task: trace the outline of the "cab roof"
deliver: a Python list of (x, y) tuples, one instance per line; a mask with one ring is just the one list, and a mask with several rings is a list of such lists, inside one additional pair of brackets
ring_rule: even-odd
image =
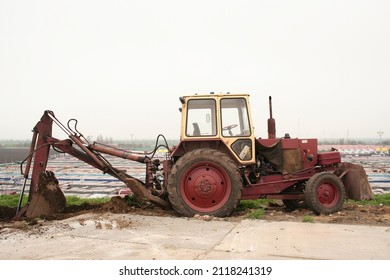
[(249, 94), (240, 94), (222, 93), (216, 93), (212, 92), (209, 94), (196, 94), (183, 96), (183, 98), (187, 99), (190, 98), (211, 98), (220, 97), (218, 98), (225, 97), (238, 97), (249, 96)]

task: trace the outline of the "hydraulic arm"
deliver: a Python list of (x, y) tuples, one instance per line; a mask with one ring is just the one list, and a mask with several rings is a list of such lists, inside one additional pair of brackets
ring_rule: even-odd
[[(158, 193), (162, 196), (163, 191), (152, 193), (153, 187), (152, 176), (151, 172), (147, 172), (147, 179), (145, 183), (140, 180), (133, 177), (125, 172), (114, 167), (109, 162), (102, 154), (106, 154), (121, 158), (146, 164), (148, 170), (154, 169), (149, 166), (159, 164), (158, 160), (151, 160), (147, 155), (134, 154), (130, 152), (103, 144), (96, 143), (90, 144), (77, 129), (77, 120), (73, 119), (69, 120), (66, 127), (57, 119), (52, 111), (45, 111), (39, 122), (34, 126), (32, 141), (29, 154), (25, 161), (21, 164), (21, 171), (25, 178), (25, 182), (21, 196), (22, 197), (32, 164), (32, 171), (28, 202), (27, 206), (20, 211), (20, 199), (17, 216), (25, 214), (31, 217), (33, 216), (46, 215), (59, 211), (65, 207), (63, 195), (62, 191), (58, 188), (58, 182), (55, 178), (53, 173), (46, 171), (49, 155), (50, 147), (57, 151), (67, 153), (84, 162), (124, 182), (131, 189), (138, 201), (150, 201), (167, 209), (170, 205), (167, 201), (155, 194)], [(52, 128), (53, 122), (68, 135), (69, 139), (60, 140), (52, 136)], [(75, 123), (73, 130), (69, 124), (73, 122)], [(50, 191), (50, 197), (44, 196)], [(42, 204), (48, 204), (48, 207), (42, 207)], [(35, 208), (37, 211), (28, 211)], [(23, 171), (23, 163), (26, 163)]]

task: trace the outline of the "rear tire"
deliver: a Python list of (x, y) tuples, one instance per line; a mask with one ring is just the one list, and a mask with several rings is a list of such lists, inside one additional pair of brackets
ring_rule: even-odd
[(242, 178), (235, 163), (225, 154), (217, 150), (211, 149), (197, 149), (186, 154), (177, 161), (172, 168), (171, 173), (168, 179), (168, 186), (167, 188), (170, 202), (175, 210), (182, 215), (191, 217), (196, 214), (217, 216), (218, 217), (224, 217), (230, 215), (237, 206), (241, 198), (243, 185)]
[(327, 172), (315, 173), (307, 182), (305, 189), (305, 199), (306, 203), (315, 213), (320, 214), (331, 214), (341, 210), (343, 206), (345, 199), (345, 190), (344, 186), (342, 182), (335, 174)]

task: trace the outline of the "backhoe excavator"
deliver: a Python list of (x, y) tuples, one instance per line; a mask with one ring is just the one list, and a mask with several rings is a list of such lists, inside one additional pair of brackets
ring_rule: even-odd
[[(184, 96), (180, 97), (182, 118), (180, 142), (175, 147), (169, 147), (166, 141), (162, 144), (158, 144), (165, 136), (159, 135), (156, 142), (156, 148), (148, 154), (140, 154), (95, 142), (91, 143), (77, 130), (77, 119), (68, 120), (67, 127), (60, 122), (52, 111), (45, 111), (39, 122), (35, 125), (29, 154), (20, 167), (25, 180), (21, 198), (31, 172), (28, 204), (21, 209), (19, 202), (17, 216), (35, 217), (54, 214), (62, 211), (66, 206), (66, 199), (53, 172), (47, 169), (50, 148), (66, 153), (124, 182), (139, 202), (151, 202), (163, 208), (172, 208), (182, 215), (191, 217), (196, 214), (222, 217), (230, 215), (236, 208), (240, 200), (264, 198), (281, 199), (287, 208), (308, 207), (318, 214), (330, 214), (341, 210), (346, 198), (357, 200), (372, 199), (372, 192), (363, 166), (341, 162), (341, 156), (337, 150), (318, 153), (317, 139), (305, 138), (291, 138), (288, 134), (280, 138), (276, 137), (275, 121), (272, 115), (272, 102), (269, 96), (268, 139), (256, 138), (252, 121), (248, 94), (212, 94)], [(113, 166), (103, 155), (109, 155), (145, 164), (145, 181), (137, 179), (126, 172)], [(61, 140), (52, 136), (53, 123), (60, 127), (67, 135), (67, 139)], [(162, 146), (168, 150), (164, 160), (154, 156), (157, 149)]]

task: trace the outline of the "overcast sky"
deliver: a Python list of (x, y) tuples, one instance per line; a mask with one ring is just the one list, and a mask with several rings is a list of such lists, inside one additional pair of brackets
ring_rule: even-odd
[[(159, 133), (178, 140), (180, 132), (179, 96), (213, 92), (250, 93), (255, 130), (258, 137), (266, 137), (268, 113), (268, 95), (273, 97), (273, 110), (278, 137), (288, 131), (292, 137), (312, 138), (379, 138), (377, 131), (384, 131), (383, 138), (390, 138), (390, 1), (359, 1), (355, 0), (297, 1), (286, 0), (274, 1), (248, 0), (194, 1), (175, 0), (153, 1), (142, 0), (110, 1), (58, 1), (0, 0), (0, 139), (30, 139), (32, 129), (46, 109), (53, 110), (57, 117), (65, 123), (70, 118), (78, 118), (80, 131), (95, 138), (100, 134), (117, 140), (131, 139), (155, 138)], [(67, 138), (55, 129), (55, 138)]]

